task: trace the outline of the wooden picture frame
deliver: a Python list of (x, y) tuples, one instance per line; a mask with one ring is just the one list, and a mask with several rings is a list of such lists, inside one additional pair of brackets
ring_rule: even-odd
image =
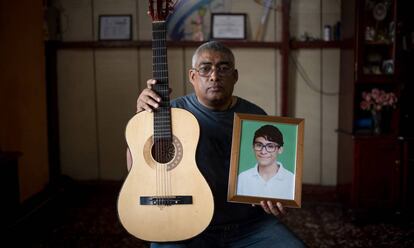
[[(235, 113), (234, 121), (228, 191), (228, 201), (233, 202), (246, 203), (258, 205), (263, 200), (270, 200), (276, 202), (281, 202), (285, 207), (300, 208), (301, 204), (302, 175), (303, 153), (304, 123), (304, 119), (272, 116)], [(263, 167), (263, 164), (275, 164), (276, 173), (265, 181), (258, 172), (259, 162)], [(271, 163), (265, 161), (270, 161), (268, 148), (276, 150), (272, 153), (274, 158)], [(274, 133), (264, 138), (264, 133), (270, 132)], [(255, 139), (255, 132), (258, 136)], [(277, 144), (272, 146), (269, 143)]]
[(246, 13), (211, 13), (211, 39), (220, 40), (245, 40), (247, 35), (246, 34)]
[(99, 41), (113, 41), (132, 40), (132, 15), (99, 15)]

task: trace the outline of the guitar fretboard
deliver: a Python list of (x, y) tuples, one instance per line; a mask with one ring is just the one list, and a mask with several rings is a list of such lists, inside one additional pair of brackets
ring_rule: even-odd
[(157, 84), (153, 88), (156, 93), (161, 97), (160, 107), (154, 112), (154, 140), (172, 140), (171, 121), (171, 115), (169, 93), (168, 70), (167, 52), (166, 39), (166, 21), (158, 21), (152, 23), (152, 31), (153, 69), (153, 78), (157, 80)]

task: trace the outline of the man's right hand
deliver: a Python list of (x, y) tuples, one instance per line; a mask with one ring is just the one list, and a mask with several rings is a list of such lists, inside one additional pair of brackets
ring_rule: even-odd
[(137, 100), (137, 110), (136, 112), (138, 113), (145, 110), (145, 111), (152, 112), (154, 108), (155, 109), (159, 107), (159, 102), (161, 101), (161, 97), (160, 96), (156, 94), (156, 92), (152, 90), (153, 85), (156, 84), (156, 80), (150, 78), (147, 82), (147, 88), (144, 89), (139, 96)]

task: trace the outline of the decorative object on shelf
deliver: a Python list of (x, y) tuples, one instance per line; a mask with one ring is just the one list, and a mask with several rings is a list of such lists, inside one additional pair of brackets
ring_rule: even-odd
[(373, 41), (375, 37), (376, 33), (375, 29), (373, 27), (367, 26), (365, 29), (365, 40), (368, 41)]
[(381, 53), (377, 52), (371, 52), (366, 55), (366, 65), (364, 65), (363, 70), (364, 74), (368, 74), (379, 75), (384, 73), (381, 70), (383, 58), (383, 56)]
[(341, 40), (341, 23), (339, 20), (338, 23), (337, 21), (333, 27), (333, 39), (336, 40)]
[(371, 41), (378, 42), (387, 44), (393, 42), (394, 30), (393, 23), (392, 19), (394, 14), (391, 8), (393, 2), (386, 0), (374, 0), (376, 1), (367, 0), (365, 7), (365, 14), (364, 18), (365, 26), (365, 41)]
[(378, 30), (377, 32), (376, 30), (376, 34), (375, 41), (380, 42), (384, 44), (389, 44), (390, 42), (390, 40), (386, 31), (382, 30)]
[(382, 121), (391, 121), (382, 119), (382, 112), (387, 109), (395, 108), (398, 100), (396, 96), (393, 92), (386, 92), (377, 88), (373, 88), (372, 90), (368, 92), (366, 91), (362, 92), (362, 100), (359, 107), (363, 110), (370, 111), (373, 123), (372, 130), (374, 134), (381, 134), (381, 126), (383, 125)]
[(379, 111), (371, 110), (372, 117), (373, 123), (373, 133), (376, 134), (381, 134), (381, 127), (382, 115), (381, 111)]
[(365, 117), (356, 119), (354, 123), (357, 130), (371, 130), (372, 124), (372, 118), (370, 115), (369, 117)]
[(203, 30), (203, 22), (206, 11), (206, 8), (204, 7), (200, 7), (202, 8), (199, 8), (198, 12), (194, 20), (193, 19), (191, 23), (192, 25), (192, 40), (195, 41), (204, 41), (205, 39), (204, 33)]
[(132, 15), (99, 15), (99, 40), (132, 40)]
[(386, 74), (393, 74), (394, 72), (394, 61), (391, 59), (387, 60), (384, 60), (382, 64), (382, 71)]
[(320, 39), (318, 38), (317, 38), (313, 35), (308, 32), (305, 31), (303, 34), (301, 34), (298, 40), (304, 42), (316, 41)]
[(374, 6), (373, 11), (373, 16), (377, 21), (381, 21), (384, 20), (387, 14), (387, 8), (386, 4), (382, 3), (378, 3)]
[(382, 73), (379, 65), (372, 65), (371, 68), (371, 73), (374, 75), (381, 75)]
[(326, 25), (324, 26), (323, 39), (325, 41), (330, 41), (332, 36), (332, 29), (330, 25)]

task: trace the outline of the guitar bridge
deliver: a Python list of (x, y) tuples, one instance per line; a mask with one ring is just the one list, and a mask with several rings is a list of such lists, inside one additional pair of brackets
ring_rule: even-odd
[(168, 205), (166, 206), (175, 205), (180, 205), (191, 204), (193, 203), (192, 198), (192, 196), (170, 196), (166, 197), (152, 196), (141, 196), (140, 199), (140, 205)]

